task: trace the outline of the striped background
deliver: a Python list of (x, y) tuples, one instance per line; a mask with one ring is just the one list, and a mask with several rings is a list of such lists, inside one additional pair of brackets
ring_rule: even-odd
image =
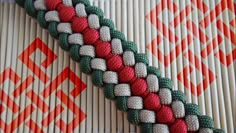
[[(106, 17), (111, 18), (114, 22), (118, 30), (120, 30), (126, 35), (127, 39), (136, 42), (139, 52), (146, 53), (149, 58), (150, 64), (159, 67), (163, 76), (171, 78), (175, 89), (179, 89), (185, 93), (188, 102), (199, 104), (202, 113), (212, 116), (215, 123), (215, 127), (222, 128), (229, 133), (234, 133), (236, 130), (236, 77), (235, 79), (236, 66), (236, 1), (216, 0), (218, 1), (202, 0), (173, 1), (175, 2), (167, 4), (162, 0), (108, 0), (100, 1), (95, 0), (93, 4), (102, 8)], [(25, 12), (13, 3), (1, 3), (0, 6), (0, 71), (0, 102), (0, 132), (9, 125), (16, 132), (25, 132), (39, 130), (46, 132), (58, 132), (62, 130), (56, 125), (60, 119), (69, 124), (74, 119), (75, 115), (63, 101), (57, 96), (57, 92), (64, 92), (71, 102), (77, 104), (73, 108), (78, 107), (86, 114), (86, 118), (80, 123), (74, 125), (73, 132), (101, 132), (112, 133), (119, 132), (139, 132), (138, 128), (129, 124), (126, 118), (128, 114), (117, 111), (114, 102), (105, 99), (102, 88), (92, 87), (91, 77), (81, 73), (79, 69), (79, 65), (70, 59), (69, 54), (60, 49), (57, 41), (51, 38), (47, 31), (40, 28), (36, 21), (27, 16)], [(40, 48), (35, 50), (30, 58), (50, 78), (48, 82), (43, 83), (33, 70), (29, 69), (24, 61), (20, 60), (19, 55), (31, 45), (37, 37), (44, 42), (46, 47), (51, 50), (57, 56), (47, 68), (43, 67), (41, 63), (45, 60), (48, 54), (43, 54)], [(87, 86), (78, 97), (71, 97), (70, 92), (76, 86), (70, 80), (66, 80), (56, 88), (55, 92), (45, 99), (40, 96), (41, 91), (49, 85), (63, 70), (70, 70)], [(28, 86), (21, 90), (19, 96), (13, 95), (14, 90), (30, 77), (34, 79)], [(64, 109), (56, 116), (52, 117), (52, 120), (47, 120), (45, 125), (41, 123), (53, 110), (59, 106)], [(7, 79), (8, 75), (3, 73), (9, 70), (13, 70), (9, 74), (15, 73), (19, 78), (18, 82), (16, 75), (12, 80)], [(40, 99), (49, 107), (48, 111), (41, 110), (39, 104)], [(10, 99), (21, 108), (14, 112), (11, 108)], [(34, 92), (39, 98), (34, 102), (29, 92)], [(17, 119), (20, 114), (24, 119), (21, 121)], [(30, 107), (30, 113), (24, 110)], [(198, 88), (199, 95), (196, 94)], [(8, 80), (1, 81), (5, 78)], [(82, 89), (83, 85), (78, 88)]]

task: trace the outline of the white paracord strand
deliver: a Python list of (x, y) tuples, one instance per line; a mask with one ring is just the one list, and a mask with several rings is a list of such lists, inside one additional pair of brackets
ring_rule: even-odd
[(72, 1), (73, 0), (62, 0), (63, 4), (66, 6), (73, 6)]
[(106, 42), (111, 40), (110, 32), (110, 28), (107, 26), (102, 26), (100, 29), (100, 38), (101, 40)]
[(107, 67), (106, 69), (106, 61), (104, 59), (100, 58), (93, 58), (91, 61), (91, 68), (97, 70), (106, 71)]
[(57, 31), (60, 33), (67, 33), (72, 34), (72, 30), (71, 25), (70, 23), (59, 23), (57, 27)]
[(123, 53), (122, 44), (120, 39), (115, 39), (117, 38), (113, 39), (112, 38), (111, 45), (112, 49), (112, 53), (116, 55), (116, 54), (119, 55)]
[(159, 90), (159, 96), (161, 100), (161, 103), (165, 105), (168, 105), (172, 103), (172, 95), (170, 90), (171, 89), (163, 88)]
[(185, 116), (185, 111), (184, 104), (180, 101), (173, 101), (171, 105), (173, 113), (174, 113), (175, 118), (184, 118)]
[(59, 22), (60, 22), (60, 19), (58, 11), (54, 11), (56, 10), (52, 11), (48, 11), (45, 15), (45, 20), (48, 22), (52, 21)]
[(94, 46), (88, 45), (85, 45), (81, 46), (79, 53), (80, 52), (79, 54), (83, 56), (89, 56), (93, 58), (95, 57), (95, 50)]
[(119, 84), (115, 85), (114, 90), (114, 95), (117, 96), (131, 96), (131, 93), (130, 86), (131, 85), (127, 84), (122, 83), (124, 84)]
[(188, 131), (198, 131), (199, 127), (199, 123), (198, 118), (196, 115), (187, 115), (185, 118), (186, 123), (188, 128)]
[(138, 78), (146, 78), (147, 74), (147, 68), (146, 64), (139, 62), (135, 64), (135, 76)]
[(168, 125), (162, 124), (154, 124), (153, 127), (153, 133), (169, 133), (169, 130)]
[(110, 83), (117, 84), (118, 82), (118, 76), (116, 72), (110, 71), (105, 71), (103, 74), (103, 81), (106, 83)]
[(84, 43), (82, 34), (78, 33), (73, 34), (69, 35), (68, 40), (69, 44), (76, 44), (83, 45)]
[(147, 110), (143, 109), (144, 110), (140, 110), (139, 113), (140, 122), (147, 123), (155, 123), (155, 121), (156, 117), (155, 119), (156, 116), (154, 111)]
[(199, 133), (213, 133), (213, 130), (208, 128), (200, 128), (199, 131)]
[(151, 92), (158, 92), (159, 90), (159, 86), (158, 81), (159, 83), (157, 76), (152, 74), (149, 74), (146, 79), (147, 81), (148, 91)]
[(99, 29), (100, 28), (99, 17), (95, 14), (90, 14), (88, 17), (89, 28), (90, 27), (92, 29)]
[(143, 109), (143, 101), (142, 97), (134, 96), (130, 96), (129, 98), (128, 96), (127, 103), (127, 107), (131, 109)]
[(123, 59), (124, 65), (129, 66), (134, 66), (135, 65), (135, 61), (134, 54), (132, 51), (125, 51), (123, 55)]
[(77, 4), (75, 8), (76, 10), (76, 15), (79, 17), (87, 17), (87, 15), (84, 4)]
[(45, 4), (45, 0), (37, 0), (34, 2), (34, 6), (36, 10), (46, 10), (47, 9)]

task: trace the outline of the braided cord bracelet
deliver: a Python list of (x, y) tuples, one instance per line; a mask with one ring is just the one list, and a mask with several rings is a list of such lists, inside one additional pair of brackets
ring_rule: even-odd
[(119, 110), (126, 111), (128, 112), (128, 121), (133, 124), (141, 125), (141, 132), (156, 133), (184, 133), (189, 132), (212, 133), (223, 133), (224, 131), (220, 129), (215, 129), (213, 121), (209, 116), (201, 115), (198, 106), (195, 104), (186, 103), (184, 94), (180, 91), (176, 90), (172, 90), (172, 83), (170, 79), (161, 77), (159, 69), (149, 65), (148, 57), (145, 54), (137, 53), (137, 48), (135, 42), (126, 41), (125, 36), (120, 32), (116, 30), (112, 21), (103, 17), (103, 13), (101, 9), (90, 5), (89, 0), (16, 0), (16, 3), (25, 8), (26, 12), (31, 16), (37, 19), (38, 22), (42, 28), (47, 28), (51, 36), (59, 40), (60, 47), (65, 50), (70, 52), (72, 59), (80, 63), (80, 68), (82, 72), (92, 75), (92, 83), (97, 86), (104, 88), (104, 93), (105, 97), (116, 101), (116, 105)]

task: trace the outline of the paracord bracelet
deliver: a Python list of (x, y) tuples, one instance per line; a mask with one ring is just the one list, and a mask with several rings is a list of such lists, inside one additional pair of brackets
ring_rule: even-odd
[(72, 59), (80, 63), (80, 68), (82, 72), (92, 75), (92, 80), (93, 84), (100, 87), (104, 87), (104, 94), (107, 98), (115, 100), (117, 108), (120, 110), (128, 112), (128, 122), (135, 124), (139, 124), (141, 127), (141, 132), (156, 133), (184, 133), (189, 132), (212, 133), (223, 133), (224, 131), (220, 129), (215, 129), (212, 119), (208, 116), (200, 115), (199, 107), (195, 104), (186, 103), (184, 94), (180, 91), (172, 90), (172, 83), (170, 79), (162, 78), (159, 69), (149, 65), (148, 57), (144, 54), (137, 53), (137, 48), (134, 42), (126, 41), (125, 36), (120, 32), (115, 29), (112, 21), (103, 17), (103, 13), (101, 9), (90, 5), (89, 1), (85, 0), (15, 0), (19, 5), (25, 8), (26, 12), (31, 16), (37, 19), (41, 27), (49, 29), (50, 35), (59, 40), (59, 43), (62, 49), (70, 52)]

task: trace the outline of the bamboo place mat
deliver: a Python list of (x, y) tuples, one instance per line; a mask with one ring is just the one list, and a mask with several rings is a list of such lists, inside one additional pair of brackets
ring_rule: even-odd
[[(114, 22), (118, 30), (120, 30), (126, 35), (127, 39), (136, 42), (139, 52), (146, 53), (149, 58), (150, 64), (158, 67), (161, 71), (162, 76), (171, 78), (175, 89), (179, 89), (185, 93), (187, 102), (198, 104), (202, 113), (212, 116), (214, 120), (215, 127), (222, 128), (228, 133), (234, 133), (236, 126), (236, 77), (235, 79), (236, 66), (236, 2), (231, 0), (182, 0), (178, 1), (154, 0), (106, 0), (104, 1), (94, 1), (93, 4), (102, 8), (106, 17), (111, 18)], [(42, 30), (35, 20), (26, 15), (23, 9), (13, 3), (1, 2), (0, 7), (0, 39), (1, 43), (0, 48), (0, 115), (0, 132), (5, 132), (12, 131), (21, 133), (26, 132), (58, 132), (103, 133), (140, 132), (139, 128), (129, 124), (126, 118), (127, 114), (117, 110), (114, 103), (104, 98), (103, 90), (92, 85), (91, 78), (80, 72), (79, 68), (79, 64), (71, 60), (68, 53), (63, 51), (59, 46), (57, 41), (50, 37), (46, 30)], [(48, 96), (42, 96), (43, 92), (48, 92)]]

